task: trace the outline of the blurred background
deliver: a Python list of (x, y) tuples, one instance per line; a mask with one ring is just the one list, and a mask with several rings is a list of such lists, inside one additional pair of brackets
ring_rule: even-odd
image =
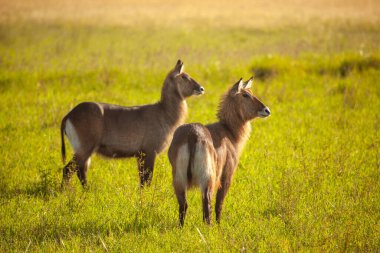
[(311, 21), (320, 22), (331, 20), (378, 22), (380, 13), (378, 1), (372, 0), (333, 0), (329, 1), (325, 0), (317, 1), (287, 0), (281, 1), (277, 0), (267, 1), (260, 0), (252, 1), (245, 0), (233, 1), (203, 1), (195, 0), (190, 2), (186, 1), (133, 1), (129, 0), (93, 1), (82, 0), (78, 1), (54, 1), (40, 0), (26, 1), (16, 0), (14, 1), (1, 1), (1, 22), (11, 22), (25, 20), (41, 22), (64, 21), (80, 22), (97, 25), (138, 25), (146, 23), (173, 26), (182, 26), (200, 24), (205, 26), (250, 27), (263, 27), (302, 23)]

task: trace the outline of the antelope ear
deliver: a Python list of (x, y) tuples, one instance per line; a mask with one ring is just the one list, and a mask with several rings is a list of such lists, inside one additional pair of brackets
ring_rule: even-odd
[(231, 87), (231, 92), (234, 94), (238, 93), (242, 89), (244, 84), (242, 80), (242, 78), (240, 78), (238, 82), (234, 84), (232, 88)]
[(174, 74), (177, 75), (182, 73), (184, 68), (183, 62), (179, 59), (176, 64), (174, 70)]
[(246, 81), (244, 87), (246, 89), (251, 88), (253, 81), (253, 77), (252, 77), (248, 80), (247, 79), (247, 83)]

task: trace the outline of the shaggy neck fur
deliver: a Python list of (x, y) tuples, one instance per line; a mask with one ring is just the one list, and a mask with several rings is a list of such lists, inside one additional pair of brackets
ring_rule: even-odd
[(185, 99), (178, 91), (173, 79), (169, 77), (167, 77), (162, 88), (161, 95), (161, 99), (159, 103), (162, 107), (168, 117), (171, 119), (172, 123), (177, 124), (183, 123), (187, 114), (187, 104)]
[(233, 102), (231, 98), (230, 99), (228, 91), (223, 97), (218, 110), (217, 116), (220, 123), (226, 126), (226, 127), (233, 137), (232, 141), (238, 149), (239, 153), (249, 137), (251, 130), (251, 126), (248, 120), (244, 118), (241, 112)]

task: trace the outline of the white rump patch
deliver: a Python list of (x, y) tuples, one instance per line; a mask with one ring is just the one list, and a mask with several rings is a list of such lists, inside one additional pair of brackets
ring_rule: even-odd
[(87, 159), (86, 164), (87, 168), (89, 168), (91, 163), (91, 157)]
[(193, 183), (198, 185), (201, 189), (202, 190), (206, 188), (210, 180), (212, 180), (214, 172), (213, 164), (211, 156), (208, 153), (204, 143), (196, 143), (195, 149), (194, 160), (192, 170)]
[(187, 172), (188, 167), (189, 163), (189, 158), (190, 154), (189, 152), (189, 148), (187, 144), (185, 144), (178, 149), (175, 172), (175, 176), (173, 179), (174, 184), (178, 187), (183, 187), (184, 190), (186, 190), (188, 185)]
[(71, 144), (74, 151), (75, 152), (79, 151), (80, 149), (81, 144), (74, 126), (69, 119), (68, 121), (67, 119), (66, 124), (65, 131), (68, 138)]

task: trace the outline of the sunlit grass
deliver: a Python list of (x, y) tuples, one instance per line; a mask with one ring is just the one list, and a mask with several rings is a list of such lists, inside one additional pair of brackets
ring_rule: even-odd
[[(191, 27), (187, 29), (175, 28), (163, 30), (159, 26), (139, 27), (78, 25), (64, 22), (44, 24), (22, 22), (17, 24), (2, 24), (0, 42), (0, 156), (0, 251), (97, 252), (142, 251), (187, 252), (220, 251), (376, 251), (380, 246), (380, 185), (379, 170), (380, 120), (378, 114), (380, 106), (379, 25), (364, 23), (335, 24), (329, 23), (279, 27), (267, 29)], [(171, 168), (164, 152), (158, 159), (151, 188), (139, 190), (136, 160), (106, 160), (95, 156), (88, 175), (89, 189), (83, 190), (75, 177), (69, 190), (60, 192), (61, 168), (59, 127), (61, 118), (79, 101), (99, 101), (125, 105), (152, 103), (159, 99), (163, 78), (179, 57), (185, 62), (186, 71), (207, 89), (204, 96), (189, 99), (189, 122), (209, 123), (214, 121), (219, 98), (226, 88), (241, 77), (257, 76), (253, 90), (273, 112), (271, 118), (254, 120), (251, 137), (244, 151), (224, 207), (221, 224), (209, 227), (202, 223), (200, 194), (196, 191), (189, 192), (189, 209), (184, 229), (178, 229), (177, 205), (171, 184)]]

